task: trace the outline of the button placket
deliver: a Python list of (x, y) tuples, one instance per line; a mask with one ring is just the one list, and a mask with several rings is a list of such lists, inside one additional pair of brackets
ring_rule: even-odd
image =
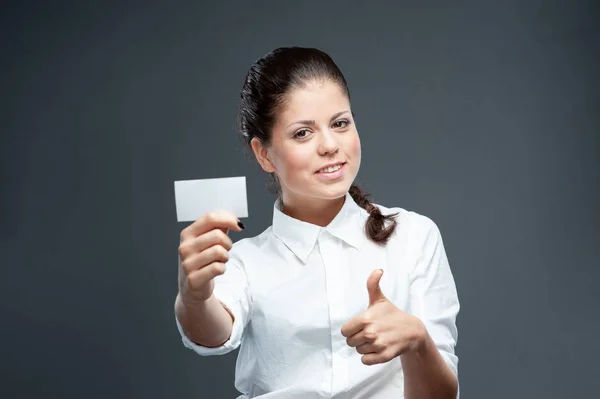
[(329, 314), (331, 325), (332, 369), (332, 375), (331, 386), (332, 394), (345, 391), (348, 385), (348, 361), (346, 340), (341, 334), (341, 328), (345, 321), (346, 312), (344, 299), (345, 295), (344, 289), (343, 250), (340, 243), (336, 242), (336, 239), (324, 230), (320, 234), (318, 240), (320, 253), (322, 257), (325, 270)]

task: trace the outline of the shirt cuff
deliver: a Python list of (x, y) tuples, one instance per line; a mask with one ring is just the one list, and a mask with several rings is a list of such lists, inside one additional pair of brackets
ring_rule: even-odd
[(205, 347), (194, 342), (187, 337), (179, 321), (175, 315), (175, 317), (178, 330), (181, 336), (183, 345), (202, 356), (222, 355), (230, 352), (238, 348), (241, 342), (243, 330), (242, 313), (239, 301), (232, 299), (225, 295), (221, 294), (217, 295), (215, 292), (215, 297), (228, 309), (229, 309), (234, 317), (234, 319), (231, 336), (225, 343), (217, 347)]

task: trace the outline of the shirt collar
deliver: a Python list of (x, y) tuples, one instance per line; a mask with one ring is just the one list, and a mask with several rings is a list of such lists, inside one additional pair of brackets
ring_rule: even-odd
[(355, 248), (361, 250), (361, 244), (365, 235), (364, 224), (368, 215), (366, 211), (357, 204), (349, 193), (346, 193), (344, 205), (327, 227), (322, 227), (295, 219), (285, 214), (281, 210), (281, 197), (275, 201), (273, 215), (273, 234), (282, 241), (303, 263), (307, 262), (308, 258), (314, 247), (321, 231), (325, 230)]

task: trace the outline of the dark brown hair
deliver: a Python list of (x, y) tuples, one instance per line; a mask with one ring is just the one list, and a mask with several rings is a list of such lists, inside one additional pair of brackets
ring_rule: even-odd
[[(285, 106), (286, 95), (293, 89), (304, 86), (313, 80), (328, 80), (339, 84), (350, 101), (350, 95), (347, 83), (340, 70), (328, 54), (318, 49), (297, 47), (284, 47), (276, 49), (262, 57), (253, 64), (247, 74), (240, 94), (239, 119), (239, 130), (245, 142), (249, 145), (254, 137), (258, 138), (262, 144), (266, 146), (270, 145), (272, 136), (271, 131), (275, 121), (277, 113)], [(372, 241), (379, 244), (386, 244), (397, 225), (395, 218), (397, 214), (389, 215), (382, 215), (379, 208), (371, 203), (368, 198), (368, 194), (363, 193), (358, 186), (352, 185), (349, 192), (355, 202), (369, 213), (365, 226), (365, 232)], [(278, 193), (279, 187), (276, 176), (272, 175)], [(386, 221), (391, 222), (386, 227)]]

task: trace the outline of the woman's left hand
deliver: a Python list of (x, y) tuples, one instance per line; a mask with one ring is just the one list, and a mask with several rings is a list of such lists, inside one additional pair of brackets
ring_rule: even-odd
[(369, 296), (369, 305), (367, 310), (356, 316), (342, 326), (341, 333), (347, 340), (348, 345), (355, 348), (358, 353), (363, 355), (361, 359), (363, 364), (372, 365), (387, 362), (405, 353), (418, 350), (426, 340), (427, 334), (426, 328), (420, 319), (401, 310), (385, 297), (381, 290), (379, 283), (383, 272), (380, 268), (372, 272), (367, 281), (367, 288)]

